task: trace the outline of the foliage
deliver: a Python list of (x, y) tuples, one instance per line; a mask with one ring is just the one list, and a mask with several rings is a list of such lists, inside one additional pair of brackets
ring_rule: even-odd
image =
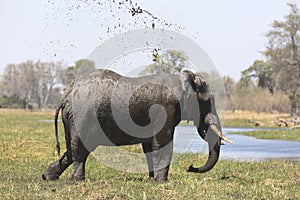
[(26, 108), (26, 103), (25, 99), (21, 99), (15, 96), (9, 97), (3, 96), (5, 97), (0, 97), (0, 108), (22, 108), (22, 109)]
[(223, 81), (226, 97), (229, 98), (233, 95), (233, 94), (235, 86), (235, 81), (229, 76), (225, 76), (223, 77)]
[(60, 74), (60, 78), (62, 82), (62, 84), (66, 86), (70, 84), (72, 80), (74, 80), (78, 75), (91, 72), (95, 70), (95, 63), (91, 60), (85, 59), (81, 59), (75, 62), (75, 66), (70, 66), (63, 70), (62, 71)]
[(275, 20), (272, 25), (271, 29), (266, 34), (268, 42), (266, 49), (263, 53), (266, 58), (266, 61), (256, 61), (249, 68), (242, 72), (242, 82), (244, 83), (253, 78), (257, 79), (258, 85), (263, 88), (268, 88), (271, 93), (274, 93), (274, 88), (279, 91), (283, 91), (289, 95), (291, 111), (291, 115), (296, 114), (300, 106), (300, 104), (297, 104), (300, 85), (300, 11), (296, 4), (288, 3), (290, 10), (289, 14), (284, 17), (284, 21)]
[(253, 80), (257, 82), (257, 86), (263, 88), (267, 88), (272, 95), (274, 92), (274, 85), (275, 85), (274, 81), (271, 77), (272, 69), (269, 63), (262, 60), (256, 60), (249, 68), (241, 72), (242, 76), (240, 81), (243, 86), (245, 87), (249, 86), (251, 81), (253, 81)]
[(159, 54), (158, 50), (155, 49), (153, 53), (153, 59), (154, 63), (149, 65), (143, 70), (138, 74), (141, 75), (157, 74), (162, 72), (167, 73), (179, 73), (183, 68), (187, 66), (187, 57), (186, 57), (184, 52), (180, 51), (172, 50), (168, 50), (161, 55)]
[(27, 109), (30, 104), (35, 103), (37, 104), (39, 109), (44, 108), (48, 102), (50, 96), (57, 92), (58, 92), (56, 88), (59, 82), (57, 77), (62, 67), (62, 63), (45, 62), (37, 61), (35, 62), (31, 61), (27, 61), (19, 64), (10, 64), (5, 67), (0, 84), (0, 88), (2, 96), (12, 97), (19, 99), (25, 99)]
[[(279, 161), (251, 162), (243, 162), (220, 160), (213, 170), (203, 174), (187, 173), (186, 168), (192, 163), (202, 163), (206, 162), (206, 156), (199, 154), (184, 154), (172, 163), (169, 175), (169, 181), (165, 183), (157, 183), (149, 179), (147, 174), (133, 174), (117, 171), (106, 166), (97, 161), (93, 156), (89, 156), (86, 168), (86, 181), (76, 182), (70, 181), (71, 168), (66, 171), (58, 181), (43, 181), (41, 175), (51, 162), (57, 159), (53, 127), (52, 123), (43, 122), (39, 120), (53, 119), (53, 112), (30, 112), (15, 110), (0, 110), (0, 126), (1, 130), (0, 137), (0, 199), (299, 199), (300, 181), (300, 163), (295, 163)], [(64, 141), (62, 133), (59, 138)], [(63, 126), (60, 122), (60, 131)]]
[(266, 91), (266, 90), (256, 87), (239, 87), (237, 86), (231, 98), (227, 98), (227, 109), (232, 110), (248, 110), (260, 112), (271, 112), (275, 111), (280, 112), (289, 112), (289, 106), (290, 104), (288, 96), (283, 92), (279, 91), (273, 94), (273, 95)]
[[(0, 95), (3, 97), (1, 101), (1, 106), (5, 108), (31, 108), (35, 104), (40, 110), (47, 107), (53, 108), (61, 97), (61, 90), (62, 86), (61, 83), (65, 85), (69, 84), (74, 78), (80, 74), (87, 73), (95, 70), (95, 65), (93, 61), (82, 59), (77, 61), (75, 65), (64, 69), (63, 64), (59, 62), (55, 63), (54, 62), (28, 61), (18, 64), (10, 64), (5, 67), (0, 84)], [(17, 103), (16, 100), (25, 102), (25, 107), (23, 106), (22, 102)]]
[(266, 34), (269, 40), (266, 51), (264, 53), (266, 57), (270, 62), (273, 67), (273, 78), (276, 82), (276, 87), (280, 90), (285, 91), (289, 94), (291, 102), (291, 113), (296, 115), (299, 105), (296, 104), (297, 100), (297, 96), (300, 92), (299, 90), (300, 86), (300, 24), (300, 11), (296, 4), (287, 4), (290, 8), (290, 13), (285, 16), (285, 21), (279, 21), (275, 20), (272, 25), (272, 29)]

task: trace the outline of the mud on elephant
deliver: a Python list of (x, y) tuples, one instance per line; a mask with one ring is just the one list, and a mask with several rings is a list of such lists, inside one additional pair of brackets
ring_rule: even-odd
[(155, 181), (166, 181), (173, 153), (173, 142), (174, 130), (181, 120), (193, 121), (201, 137), (209, 143), (209, 156), (207, 162), (202, 166), (198, 168), (190, 166), (187, 171), (204, 173), (213, 168), (218, 161), (220, 150), (221, 140), (233, 142), (222, 134), (220, 122), (215, 108), (214, 97), (203, 77), (186, 70), (179, 75), (164, 74), (134, 78), (125, 77), (109, 70), (98, 70), (89, 74), (80, 76), (68, 87), (63, 95), (55, 115), (55, 127), (58, 153), (60, 149), (57, 126), (58, 115), (61, 109), (67, 150), (60, 159), (51, 164), (42, 177), (46, 180), (57, 180), (67, 167), (73, 163), (72, 180), (83, 180), (85, 176), (85, 164), (88, 156), (98, 145), (113, 146), (128, 145), (141, 143), (146, 156), (150, 177), (154, 177)]

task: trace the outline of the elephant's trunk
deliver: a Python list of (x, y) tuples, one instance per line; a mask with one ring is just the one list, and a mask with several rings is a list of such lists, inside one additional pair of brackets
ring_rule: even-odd
[(211, 148), (209, 152), (209, 156), (207, 162), (202, 166), (198, 168), (193, 167), (193, 165), (190, 166), (187, 171), (189, 172), (193, 172), (202, 173), (206, 172), (210, 170), (214, 167), (218, 160), (220, 152), (220, 138), (211, 149)]
[[(199, 127), (198, 126), (198, 131), (201, 136), (202, 137), (208, 142), (209, 148), (209, 154), (207, 162), (202, 166), (198, 168), (196, 168), (191, 165), (187, 171), (192, 172), (203, 173), (208, 171), (214, 167), (218, 160), (220, 152), (221, 139), (222, 139), (228, 142), (233, 143), (233, 141), (222, 134), (217, 116), (213, 115), (214, 114), (208, 113), (205, 118), (204, 123), (208, 128), (206, 132), (201, 130), (203, 128)], [(205, 135), (204, 137), (205, 133), (207, 133), (206, 136)]]

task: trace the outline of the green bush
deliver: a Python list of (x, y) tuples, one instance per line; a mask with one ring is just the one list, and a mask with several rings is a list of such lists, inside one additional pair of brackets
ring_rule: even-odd
[(25, 99), (20, 98), (16, 97), (9, 97), (3, 96), (5, 97), (0, 97), (0, 108), (19, 108), (24, 109), (26, 107), (26, 103)]

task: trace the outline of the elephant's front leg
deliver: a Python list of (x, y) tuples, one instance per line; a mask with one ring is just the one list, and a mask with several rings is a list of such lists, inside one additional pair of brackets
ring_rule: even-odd
[(149, 172), (149, 176), (150, 178), (154, 178), (153, 162), (153, 157), (152, 153), (153, 153), (152, 143), (150, 142), (144, 142), (143, 144), (142, 142), (143, 151), (146, 156), (148, 167)]
[(173, 131), (167, 130), (169, 131), (159, 133), (158, 135), (154, 136), (153, 141), (153, 153), (152, 151), (153, 161), (154, 179), (157, 181), (167, 181), (168, 173), (173, 153)]

